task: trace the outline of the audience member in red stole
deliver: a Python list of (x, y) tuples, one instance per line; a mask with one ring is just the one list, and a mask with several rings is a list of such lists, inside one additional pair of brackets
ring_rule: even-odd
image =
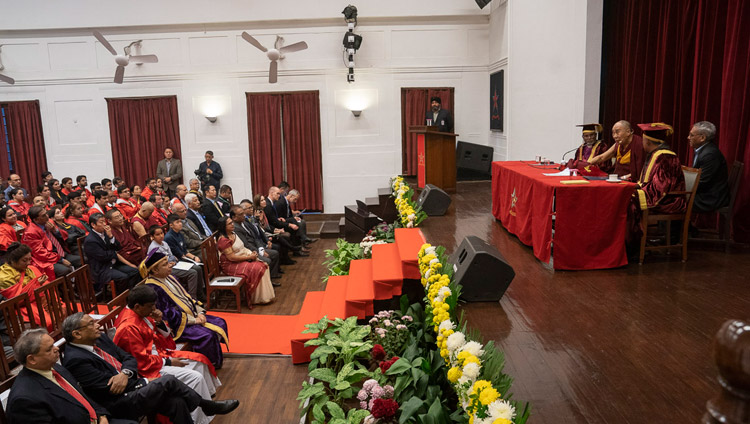
[(51, 197), (57, 205), (63, 206), (68, 202), (66, 195), (61, 192), (62, 188), (59, 181), (55, 179), (51, 179), (47, 184), (48, 189), (49, 188)]
[(153, 193), (154, 194), (158, 194), (165, 198), (169, 198), (168, 197), (167, 193), (164, 187), (164, 184), (163, 179), (157, 177), (156, 182), (156, 188)]
[(55, 200), (51, 196), (51, 192), (49, 188), (45, 185), (37, 187), (38, 196), (41, 196), (43, 200), (43, 203), (47, 210), (50, 210), (56, 204)]
[(88, 235), (90, 228), (88, 224), (88, 218), (83, 216), (83, 207), (79, 204), (75, 203), (71, 203), (67, 208), (64, 213), (65, 217), (65, 222), (78, 228), (84, 231)]
[(120, 211), (126, 220), (130, 220), (137, 213), (138, 209), (132, 198), (130, 189), (124, 186), (118, 190), (119, 197), (116, 202), (116, 209)]
[(49, 209), (45, 203), (43, 198), (41, 198), (43, 197), (38, 195), (34, 197), (32, 201), (31, 206), (38, 206), (43, 207), (47, 210)]
[(64, 247), (67, 234), (56, 226), (49, 218), (43, 207), (34, 206), (29, 211), (30, 222), (23, 235), (23, 243), (28, 245), (32, 250), (32, 263), (48, 275), (50, 279), (68, 274), (73, 271), (72, 266), (81, 267), (80, 257), (67, 253)]
[(142, 191), (141, 196), (148, 200), (150, 196), (154, 194), (156, 190), (156, 178), (152, 177), (150, 177), (145, 180), (145, 185)]
[(23, 216), (27, 216), (30, 207), (32, 206), (24, 201), (25, 197), (23, 189), (19, 188), (12, 188), (9, 192), (10, 199), (7, 204), (9, 206), (15, 210), (17, 214)]
[[(40, 313), (36, 301), (36, 296), (34, 291), (39, 288), (48, 280), (48, 276), (33, 265), (30, 264), (32, 254), (29, 246), (17, 242), (13, 242), (8, 246), (6, 258), (7, 262), (0, 267), (0, 295), (5, 298), (9, 299), (22, 294), (27, 294), (32, 306), (32, 312), (34, 321), (37, 325), (41, 325)], [(49, 330), (51, 330), (52, 322), (47, 311), (43, 311), (47, 325)], [(27, 308), (21, 308), (20, 312), (24, 317), (26, 321), (31, 322)]]
[(86, 236), (88, 232), (86, 230), (65, 222), (65, 217), (61, 210), (61, 207), (55, 206), (46, 213), (59, 229), (64, 231), (67, 235), (66, 242), (66, 246), (63, 246), (67, 252), (72, 252), (77, 253), (77, 240)]
[(107, 204), (109, 200), (109, 193), (101, 190), (96, 190), (94, 193), (94, 197), (95, 203), (91, 206), (87, 213), (90, 216), (96, 213), (104, 214), (108, 209)]
[(140, 209), (131, 220), (133, 233), (134, 232), (137, 237), (142, 237), (148, 233), (148, 228), (154, 225), (159, 225), (156, 219), (153, 215), (155, 208), (152, 202), (147, 202), (142, 205)]
[(63, 195), (67, 196), (68, 195), (72, 192), (74, 191), (73, 182), (72, 178), (68, 177), (64, 177), (61, 181), (61, 185), (62, 187), (61, 191)]
[(146, 200), (143, 199), (142, 194), (142, 190), (140, 186), (138, 185), (134, 185), (130, 187), (131, 197), (132, 200), (139, 210), (141, 206)]
[(125, 227), (125, 220), (121, 212), (116, 209), (111, 209), (104, 215), (116, 241), (120, 243), (121, 248), (117, 253), (131, 264), (136, 265), (140, 263), (144, 258), (144, 253), (141, 245), (136, 239), (131, 231)]
[(113, 191), (117, 194), (119, 195), (119, 191), (121, 186), (126, 185), (126, 184), (122, 178), (116, 176), (112, 178)]
[(87, 177), (84, 175), (80, 175), (76, 177), (76, 187), (73, 188), (72, 191), (82, 191), (86, 193), (89, 199), (92, 195), (91, 191), (85, 187), (88, 185)]
[(174, 203), (179, 201), (180, 202), (187, 207), (189, 207), (187, 202), (185, 201), (185, 197), (188, 193), (187, 187), (181, 184), (176, 187), (175, 196), (175, 197), (171, 199), (170, 204), (170, 209), (173, 207)]
[(26, 224), (21, 221), (18, 221), (16, 212), (11, 208), (5, 205), (0, 211), (0, 250), (5, 251), (12, 242), (18, 241), (17, 231), (26, 229)]
[(158, 225), (163, 226), (167, 224), (167, 218), (170, 213), (163, 207), (163, 197), (158, 194), (153, 194), (149, 199), (150, 202), (154, 204), (155, 210), (153, 215), (158, 222)]

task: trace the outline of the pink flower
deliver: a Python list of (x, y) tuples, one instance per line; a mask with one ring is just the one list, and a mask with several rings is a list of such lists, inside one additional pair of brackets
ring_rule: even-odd
[(368, 405), (368, 403), (364, 401), (361, 401), (360, 404), (360, 409), (367, 409)]
[(373, 388), (372, 393), (372, 397), (375, 398), (380, 398), (384, 397), (385, 393), (386, 393), (384, 389), (382, 387), (378, 386), (377, 386)]
[(385, 390), (385, 395), (384, 397), (388, 398), (392, 398), (394, 394), (394, 387), (390, 385), (385, 385), (387, 386), (383, 386), (384, 392)]
[(357, 397), (360, 401), (364, 401), (367, 400), (368, 396), (368, 394), (366, 390), (365, 389), (361, 389), (358, 393)]
[(377, 381), (373, 379), (369, 379), (365, 381), (363, 385), (363, 389), (367, 391), (367, 392), (371, 392), (374, 387), (379, 385), (378, 384)]

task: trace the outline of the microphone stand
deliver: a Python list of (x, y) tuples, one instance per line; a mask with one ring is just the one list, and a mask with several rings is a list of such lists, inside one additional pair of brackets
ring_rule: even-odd
[(563, 164), (566, 155), (579, 149), (581, 147), (579, 146), (575, 148), (564, 153), (561, 160)]

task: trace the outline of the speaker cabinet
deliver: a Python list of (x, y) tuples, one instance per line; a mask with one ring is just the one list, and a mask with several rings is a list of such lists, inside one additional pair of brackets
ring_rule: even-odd
[(488, 244), (476, 236), (469, 236), (464, 239), (451, 257), (451, 261), (454, 265), (454, 280), (463, 286), (461, 296), (465, 300), (470, 302), (499, 301), (515, 276), (515, 272), (502, 255), (495, 247)]
[(487, 146), (460, 141), (456, 145), (456, 165), (457, 169), (469, 170), (488, 175), (489, 177), (491, 170), (491, 163), (493, 158), (494, 148)]
[(429, 216), (441, 216), (445, 214), (451, 202), (451, 197), (443, 190), (431, 184), (426, 184), (419, 197), (418, 196), (417, 205)]

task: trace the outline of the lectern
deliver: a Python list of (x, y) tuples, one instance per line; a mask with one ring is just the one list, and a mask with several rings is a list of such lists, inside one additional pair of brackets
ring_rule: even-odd
[(456, 192), (456, 168), (455, 155), (457, 134), (437, 131), (437, 126), (410, 126), (410, 132), (417, 134), (418, 172), (418, 187), (424, 188), (426, 184), (432, 184), (448, 192)]

